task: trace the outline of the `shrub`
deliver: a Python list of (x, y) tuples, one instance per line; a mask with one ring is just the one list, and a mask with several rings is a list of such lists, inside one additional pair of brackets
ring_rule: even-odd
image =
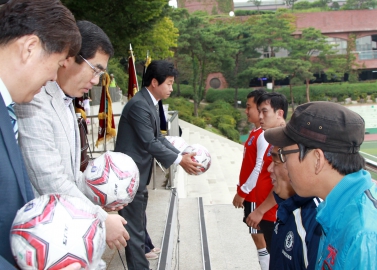
[(311, 3), (307, 1), (300, 1), (302, 2), (298, 2), (294, 4), (294, 9), (297, 10), (307, 9), (311, 8)]
[(201, 128), (206, 128), (207, 125), (205, 120), (201, 118), (197, 117), (194, 117), (192, 121), (192, 124)]
[(233, 126), (226, 124), (222, 123), (220, 124), (219, 124), (218, 128), (224, 136), (225, 136), (229, 139), (234, 140), (232, 141), (239, 142), (240, 140), (240, 136), (239, 132), (232, 127)]

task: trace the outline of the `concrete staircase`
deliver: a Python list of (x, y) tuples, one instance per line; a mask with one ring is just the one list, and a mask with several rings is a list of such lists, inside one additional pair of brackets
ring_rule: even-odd
[[(239, 269), (244, 270), (256, 270), (260, 269), (254, 244), (248, 232), (247, 226), (242, 222), (243, 210), (234, 208), (232, 202), (235, 192), (243, 155), (243, 146), (220, 136), (195, 126), (180, 119), (179, 124), (182, 129), (182, 136), (188, 144), (200, 143), (211, 152), (212, 161), (210, 169), (204, 174), (197, 176), (189, 176), (179, 165), (173, 185), (174, 190), (166, 189), (165, 174), (157, 166), (155, 189), (153, 189), (153, 184), (149, 185), (149, 200), (147, 209), (148, 225), (148, 231), (155, 246), (163, 248), (159, 260), (150, 261), (150, 268), (154, 270), (167, 269), (196, 270), (202, 269), (227, 270)], [(124, 249), (119, 252), (107, 248), (103, 256), (107, 264), (107, 270), (117, 270), (126, 269), (121, 261), (125, 262)], [(176, 191), (176, 211), (174, 223), (169, 221), (170, 206), (172, 195)], [(95, 140), (98, 125), (97, 120), (93, 118), (93, 125), (90, 129), (89, 140), (91, 144)], [(113, 106), (115, 115), (120, 113), (124, 105), (117, 101)], [(172, 242), (166, 245), (166, 233), (169, 229), (173, 233)], [(172, 250), (168, 262), (161, 259)], [(112, 151), (113, 147), (112, 142), (108, 142), (107, 149)], [(97, 112), (98, 108), (94, 105), (91, 112)], [(116, 127), (120, 117), (115, 117)], [(90, 136), (94, 132), (93, 140)]]
[[(239, 144), (188, 123), (180, 119), (179, 123), (183, 131), (182, 136), (188, 144), (199, 143), (206, 147), (211, 154), (212, 162), (210, 169), (204, 174), (197, 176), (187, 175), (179, 166), (176, 180), (177, 191), (179, 199), (178, 204), (179, 240), (177, 244), (179, 251), (179, 269), (213, 269), (219, 270), (242, 269), (260, 269), (254, 244), (249, 234), (246, 225), (242, 222), (243, 210), (234, 208), (232, 204), (243, 156), (243, 146)], [(203, 248), (200, 222), (202, 218), (205, 224), (208, 246)], [(201, 217), (198, 212), (198, 197), (202, 197), (204, 213)], [(203, 252), (206, 247), (209, 253), (210, 268), (203, 257)]]

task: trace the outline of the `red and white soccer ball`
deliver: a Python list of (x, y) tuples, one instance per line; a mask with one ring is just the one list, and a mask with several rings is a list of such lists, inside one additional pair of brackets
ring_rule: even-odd
[(94, 203), (101, 206), (112, 207), (116, 207), (131, 202), (135, 196), (139, 186), (139, 171), (137, 166), (133, 159), (127, 155), (119, 152), (115, 152), (107, 151), (107, 152), (98, 157), (94, 160), (90, 161), (84, 173), (86, 184), (84, 187), (83, 193)]
[(181, 137), (177, 136), (166, 136), (165, 138), (176, 148), (182, 153), (182, 152), (188, 145), (186, 141)]
[(199, 175), (205, 172), (210, 168), (211, 162), (211, 156), (208, 150), (203, 146), (199, 144), (193, 144), (188, 146), (183, 150), (182, 154), (186, 154), (194, 152), (196, 153), (196, 155), (192, 157), (192, 160), (202, 165), (202, 167), (197, 167), (202, 171), (196, 175)]
[(12, 225), (10, 237), (12, 253), (20, 268), (25, 270), (56, 269), (60, 269), (76, 262), (80, 263), (82, 268), (87, 269), (95, 269), (99, 264), (103, 253), (106, 247), (106, 238), (105, 223), (99, 220), (96, 213), (96, 208), (80, 198), (64, 195), (55, 195), (52, 194), (39, 197), (31, 201), (18, 211)]

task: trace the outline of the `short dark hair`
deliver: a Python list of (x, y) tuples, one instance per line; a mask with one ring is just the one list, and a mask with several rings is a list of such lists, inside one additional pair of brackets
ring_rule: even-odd
[(259, 88), (261, 89), (257, 89), (252, 91), (247, 95), (247, 99), (252, 98), (254, 98), (254, 103), (257, 104), (257, 102), (260, 97), (261, 96), (266, 93), (266, 90), (263, 88)]
[(257, 106), (260, 106), (261, 103), (265, 101), (270, 101), (270, 104), (274, 111), (275, 112), (280, 109), (283, 110), (284, 113), (283, 118), (286, 119), (288, 111), (288, 102), (286, 98), (283, 94), (274, 92), (270, 92), (272, 93), (266, 93), (259, 97), (258, 101), (257, 102)]
[[(365, 160), (360, 153), (335, 153), (322, 150), (324, 154), (324, 156), (327, 161), (332, 167), (335, 170), (342, 175), (347, 175), (358, 171), (365, 168)], [(314, 150), (311, 148), (309, 148), (304, 145), (300, 143), (298, 145), (300, 150), (299, 154), (299, 158), (300, 162), (303, 160), (308, 152)]]
[(175, 79), (178, 74), (178, 72), (174, 67), (173, 63), (170, 62), (165, 60), (152, 60), (150, 64), (148, 66), (145, 74), (143, 80), (143, 85), (148, 87), (151, 83), (153, 78), (157, 80), (159, 85), (163, 83), (166, 79), (168, 77), (173, 76)]
[[(82, 20), (84, 21), (78, 21), (77, 24), (79, 30), (82, 37), (82, 43), (81, 48), (78, 54), (75, 59), (75, 62), (81, 64), (84, 60), (81, 58), (89, 59), (94, 58), (96, 53), (99, 51), (111, 57), (114, 55), (114, 50), (110, 40), (106, 34), (101, 28), (94, 24), (88, 21)], [(81, 55), (82, 57), (78, 56)]]
[(76, 55), (80, 48), (81, 44), (81, 37), (73, 15), (59, 0), (12, 0), (5, 4), (0, 9), (0, 46), (5, 46), (12, 41), (27, 35), (35, 35), (39, 37), (46, 53), (50, 54), (55, 53), (61, 53), (68, 49), (68, 56), (72, 56)]

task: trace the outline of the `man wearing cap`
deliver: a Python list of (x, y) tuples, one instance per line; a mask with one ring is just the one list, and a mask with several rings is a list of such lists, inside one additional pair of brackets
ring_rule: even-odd
[(322, 226), (323, 232), (318, 251), (316, 269), (377, 269), (377, 228), (375, 224), (377, 213), (377, 187), (372, 181), (369, 173), (364, 170), (366, 160), (359, 154), (360, 146), (364, 139), (365, 125), (364, 120), (356, 113), (338, 104), (327, 102), (312, 102), (298, 106), (287, 126), (272, 129), (265, 131), (265, 138), (269, 143), (283, 147), (279, 154), (288, 171), (292, 186), (298, 195), (303, 197), (318, 196), (324, 200), (318, 207), (317, 220)]
[(278, 205), (277, 216), (271, 241), (273, 244), (270, 250), (270, 260), (269, 269), (273, 270), (282, 269), (307, 269), (311, 270), (315, 269), (319, 241), (322, 233), (321, 227), (315, 219), (317, 211), (316, 210), (322, 200), (317, 197), (300, 197), (294, 190), (291, 185), (287, 169), (281, 159), (281, 154), (282, 148), (275, 146), (271, 150), (272, 161), (268, 168), (272, 181), (273, 187), (273, 194)]

